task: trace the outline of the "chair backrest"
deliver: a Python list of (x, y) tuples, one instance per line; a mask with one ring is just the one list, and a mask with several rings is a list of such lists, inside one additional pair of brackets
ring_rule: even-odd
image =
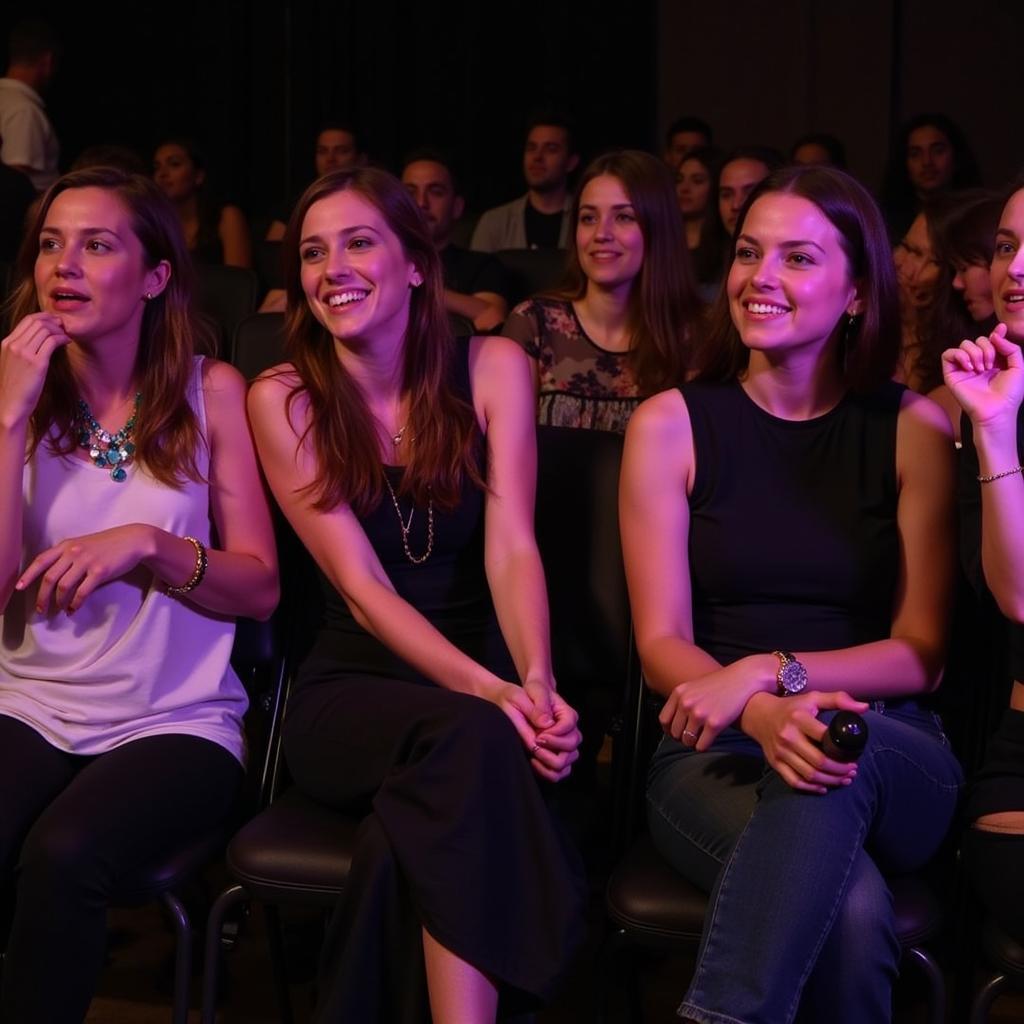
[(271, 241), (263, 239), (254, 246), (254, 260), (255, 268), (262, 290), (284, 289), (284, 277), (282, 261), (282, 242), (277, 240)]
[(247, 379), (252, 380), (265, 370), (285, 360), (284, 345), (284, 313), (258, 313), (247, 317), (239, 323), (234, 335), (230, 361)]
[(552, 249), (510, 249), (496, 252), (495, 255), (505, 268), (508, 281), (508, 298), (511, 307), (535, 294), (555, 287), (561, 279), (566, 266), (566, 254), (564, 250)]
[(214, 320), (220, 331), (220, 355), (226, 358), (229, 352), (230, 343), (241, 321), (255, 312), (259, 286), (256, 274), (251, 270), (233, 266), (200, 264), (195, 267), (198, 285), (197, 300), (200, 310)]

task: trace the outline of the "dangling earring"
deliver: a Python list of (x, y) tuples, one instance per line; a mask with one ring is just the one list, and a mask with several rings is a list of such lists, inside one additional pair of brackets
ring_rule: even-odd
[(860, 317), (858, 314), (848, 312), (843, 325), (842, 334), (844, 348), (848, 350), (854, 345), (856, 341), (857, 331), (859, 327)]

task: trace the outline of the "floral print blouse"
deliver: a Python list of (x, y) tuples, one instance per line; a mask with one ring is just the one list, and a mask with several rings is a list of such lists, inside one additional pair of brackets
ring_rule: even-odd
[(538, 364), (539, 378), (538, 420), (541, 424), (624, 432), (630, 416), (641, 400), (637, 383), (629, 366), (627, 353), (609, 351), (600, 347), (587, 336), (570, 301), (535, 298), (517, 305), (506, 321), (502, 333), (519, 343)]

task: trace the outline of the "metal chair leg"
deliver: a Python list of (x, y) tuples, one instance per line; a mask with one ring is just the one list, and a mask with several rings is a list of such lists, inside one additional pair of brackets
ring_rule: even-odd
[(1005, 988), (1008, 982), (1008, 977), (1004, 974), (998, 973), (992, 975), (976, 996), (971, 1009), (970, 1024), (986, 1024), (992, 1005)]
[(172, 1024), (187, 1024), (189, 1005), (192, 959), (192, 942), (191, 923), (187, 912), (183, 904), (174, 893), (168, 891), (161, 894), (161, 900), (172, 917), (176, 938), (176, 944), (172, 1016)]
[(915, 960), (925, 976), (928, 983), (929, 1012), (928, 1017), (930, 1024), (944, 1024), (946, 1016), (946, 992), (945, 981), (941, 970), (932, 956), (925, 950), (919, 947), (911, 947), (906, 950), (905, 955)]
[(221, 934), (226, 916), (230, 909), (247, 898), (247, 892), (242, 885), (236, 884), (223, 892), (212, 905), (207, 920), (202, 1003), (201, 1012), (201, 1024), (214, 1024), (215, 1020), (218, 989), (219, 970), (221, 963)]
[(278, 909), (270, 904), (264, 904), (264, 913), (267, 926), (267, 937), (279, 1007), (280, 1024), (293, 1024), (293, 1018), (287, 974), (284, 944)]

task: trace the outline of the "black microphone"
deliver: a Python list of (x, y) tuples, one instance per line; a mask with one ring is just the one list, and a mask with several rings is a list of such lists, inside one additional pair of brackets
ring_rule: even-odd
[(822, 748), (826, 755), (833, 760), (847, 763), (856, 761), (864, 750), (868, 737), (868, 728), (863, 716), (851, 711), (838, 711), (829, 723), (828, 730), (822, 740)]

